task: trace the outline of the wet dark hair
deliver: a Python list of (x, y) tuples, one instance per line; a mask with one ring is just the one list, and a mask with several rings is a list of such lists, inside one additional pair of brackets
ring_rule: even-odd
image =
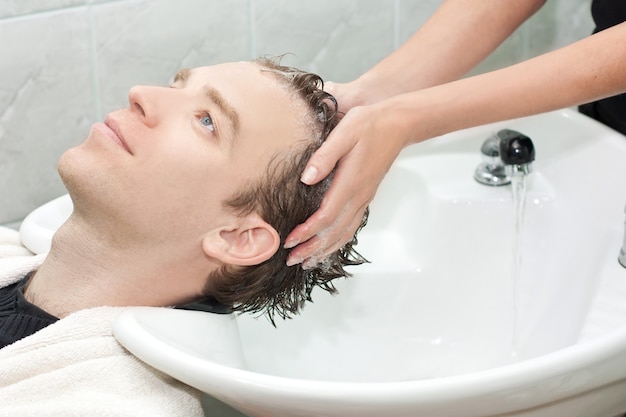
[(274, 156), (262, 178), (227, 201), (225, 206), (241, 215), (257, 213), (278, 232), (281, 239), (279, 249), (270, 259), (258, 265), (245, 267), (225, 265), (208, 278), (205, 292), (221, 303), (241, 312), (265, 313), (273, 323), (274, 317), (289, 318), (300, 310), (306, 301), (311, 301), (311, 292), (317, 286), (331, 293), (337, 292), (332, 282), (335, 278), (351, 276), (344, 267), (368, 262), (353, 248), (357, 243), (356, 235), (366, 223), (368, 212), (364, 214), (359, 228), (351, 240), (318, 265), (305, 271), (301, 265), (287, 266), (286, 261), (289, 251), (283, 247), (286, 236), (298, 225), (310, 217), (319, 207), (332, 179), (332, 174), (321, 182), (311, 186), (301, 183), (300, 177), (310, 157), (321, 145), (338, 122), (336, 99), (323, 90), (323, 80), (317, 75), (281, 65), (277, 59), (260, 58), (254, 61), (266, 72), (288, 88), (296, 99), (306, 103), (308, 111), (306, 126), (311, 135), (299, 144), (302, 150), (292, 151), (286, 158), (284, 154)]

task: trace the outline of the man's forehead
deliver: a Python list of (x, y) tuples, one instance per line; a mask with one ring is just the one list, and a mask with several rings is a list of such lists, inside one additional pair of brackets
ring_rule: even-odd
[(252, 62), (239, 61), (241, 62), (231, 62), (199, 67), (187, 71), (189, 71), (199, 75), (210, 76), (218, 76), (228, 78), (246, 77), (257, 78), (262, 76), (261, 66)]
[(234, 102), (239, 102), (252, 101), (256, 99), (268, 101), (277, 101), (294, 100), (291, 92), (284, 82), (280, 82), (278, 76), (260, 65), (253, 62), (233, 62), (178, 71), (177, 77), (193, 78), (193, 84), (210, 85), (217, 89)]

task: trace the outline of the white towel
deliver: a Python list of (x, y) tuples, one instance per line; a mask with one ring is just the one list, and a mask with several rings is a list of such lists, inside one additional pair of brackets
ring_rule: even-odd
[(44, 254), (36, 256), (21, 244), (19, 233), (15, 230), (0, 226), (0, 288), (7, 286), (18, 280), (31, 271), (39, 267), (45, 258)]
[[(201, 405), (200, 392), (162, 373), (140, 361), (121, 346), (112, 335), (112, 322), (124, 308), (118, 307), (98, 307), (77, 312), (19, 341), (0, 350), (0, 417), (96, 416), (111, 417), (126, 416), (178, 416), (185, 417), (204, 416)], [(0, 286), (8, 285), (38, 266), (43, 261), (43, 256), (35, 256), (20, 246), (17, 231), (0, 227)]]

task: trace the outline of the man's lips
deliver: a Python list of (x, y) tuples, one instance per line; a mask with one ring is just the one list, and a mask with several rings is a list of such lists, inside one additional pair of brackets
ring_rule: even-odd
[(109, 136), (125, 149), (128, 153), (133, 154), (124, 138), (119, 129), (115, 121), (109, 116), (107, 116), (103, 124), (108, 128), (107, 132)]

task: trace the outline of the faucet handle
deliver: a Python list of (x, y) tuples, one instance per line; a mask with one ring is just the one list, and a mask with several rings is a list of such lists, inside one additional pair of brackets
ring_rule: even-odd
[(498, 131), (497, 135), (500, 140), (499, 149), (500, 156), (504, 164), (509, 165), (516, 165), (529, 164), (533, 162), (535, 158), (535, 151), (533, 143), (531, 139), (519, 132), (508, 129), (505, 129)]
[(485, 185), (494, 186), (506, 185), (511, 183), (511, 176), (528, 175), (531, 171), (531, 165), (535, 158), (535, 151), (533, 143), (531, 139), (519, 132), (509, 129), (502, 129), (485, 140), (480, 149), (484, 162), (477, 167), (474, 174), (474, 178), (480, 183)]
[(531, 139), (519, 132), (508, 129), (502, 129), (497, 134), (500, 140), (499, 147), (500, 157), (502, 161), (507, 167), (507, 172), (511, 175), (528, 175), (531, 171), (531, 167), (532, 163), (535, 159), (535, 151), (533, 143)]

